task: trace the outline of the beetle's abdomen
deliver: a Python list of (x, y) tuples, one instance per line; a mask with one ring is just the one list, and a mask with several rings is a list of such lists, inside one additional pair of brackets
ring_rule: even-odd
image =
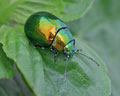
[(36, 13), (29, 17), (25, 25), (25, 32), (30, 41), (35, 45), (46, 46), (52, 45), (51, 44), (52, 42), (55, 37), (56, 32), (61, 28), (66, 27), (66, 26), (63, 21), (62, 21), (56, 17), (50, 14), (50, 13), (43, 12), (40, 12)]

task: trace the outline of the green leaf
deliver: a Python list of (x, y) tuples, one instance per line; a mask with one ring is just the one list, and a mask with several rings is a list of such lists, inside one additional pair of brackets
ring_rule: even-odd
[(70, 30), (71, 28), (72, 33), (79, 36), (80, 37), (91, 46), (92, 46), (105, 62), (105, 63), (107, 66), (108, 70), (108, 74), (111, 80), (111, 90), (112, 88), (111, 96), (119, 96), (120, 92), (120, 82), (119, 84), (120, 75), (119, 77), (120, 69), (119, 71), (120, 66), (120, 62), (119, 64), (120, 58), (120, 50), (119, 52), (120, 45), (119, 40), (120, 42), (120, 8), (119, 3), (120, 5), (120, 0), (96, 0), (94, 5), (91, 9), (86, 15), (86, 16), (78, 20), (71, 22), (68, 23)]
[(26, 85), (24, 81), (22, 79), (21, 75), (17, 72), (13, 78), (11, 79), (1, 79), (0, 82), (0, 96), (34, 96), (27, 86)]
[(15, 20), (19, 23), (20, 23), (24, 24), (27, 18), (32, 14), (36, 12), (43, 11), (45, 11), (50, 12), (54, 14), (58, 14), (62, 11), (63, 7), (62, 4), (62, 0), (28, 0), (22, 4), (18, 6), (13, 15), (13, 20)]
[(90, 31), (103, 23), (113, 19), (116, 18), (116, 19), (118, 18), (119, 20), (120, 14), (120, 9), (119, 11), (120, 7), (119, 5), (120, 1), (119, 0), (115, 0), (115, 2), (114, 2), (111, 0), (95, 0), (95, 3), (93, 4), (93, 8), (91, 8), (91, 10), (82, 18), (81, 19), (69, 22), (68, 21), (68, 26), (71, 31), (74, 35), (78, 35), (78, 33), (80, 37), (85, 37)]
[(88, 33), (86, 39), (88, 40), (86, 40), (89, 44), (90, 45), (95, 49), (97, 50), (95, 51), (99, 53), (98, 54), (102, 57), (106, 64), (108, 69), (108, 74), (111, 80), (112, 92), (111, 96), (119, 96), (120, 92), (120, 87), (119, 78), (120, 80), (119, 73), (120, 73), (119, 66), (120, 50), (119, 52), (120, 44), (119, 45), (120, 37), (120, 30), (119, 32), (120, 28), (119, 27), (120, 23), (120, 19), (112, 19), (110, 20), (105, 22), (100, 24), (100, 25), (94, 28), (89, 32), (91, 33)]
[(8, 78), (12, 77), (14, 73), (13, 64), (14, 62), (8, 58), (7, 57), (5, 53), (3, 51), (1, 43), (0, 46), (0, 79), (3, 78)]
[[(49, 87), (47, 89), (47, 96), (84, 96), (109, 96), (110, 90), (110, 83), (107, 74), (104, 64), (100, 58), (89, 48), (81, 41), (78, 40), (80, 39), (76, 39), (76, 48), (80, 48), (83, 49), (83, 53), (95, 59), (100, 65), (99, 67), (93, 62), (86, 58), (78, 54), (77, 54), (70, 58), (69, 62), (68, 60), (67, 71), (67, 78), (65, 82), (63, 78), (64, 72), (65, 64), (63, 55), (61, 55), (57, 58), (57, 62), (55, 63), (53, 59), (53, 54), (52, 56), (48, 49), (42, 50), (38, 48), (38, 49), (42, 55), (43, 57), (43, 59), (46, 65), (46, 68), (45, 73), (47, 85), (49, 85)], [(54, 90), (51, 90), (52, 89)], [(58, 95), (55, 95), (56, 94)]]
[(17, 29), (7, 26), (2, 26), (0, 29), (0, 41), (3, 45), (3, 49), (7, 55), (10, 59), (14, 60), (14, 62), (16, 62), (17, 67), (21, 73), (24, 79), (33, 92), (35, 94), (39, 96), (45, 96), (45, 84), (44, 79), (43, 66), (43, 62), (40, 55), (35, 49), (33, 46), (31, 46), (26, 38), (25, 34), (23, 32), (23, 26), (22, 28), (20, 27), (15, 28)]
[[(47, 49), (42, 50), (42, 49), (37, 48), (37, 50), (30, 44), (29, 44), (27, 39), (23, 31), (23, 27), (16, 27), (12, 28), (7, 26), (3, 26), (0, 30), (0, 42), (3, 44), (3, 48), (9, 58), (13, 59), (16, 62), (17, 66), (21, 73), (24, 77), (26, 82), (33, 91), (35, 95), (36, 92), (38, 96), (108, 96), (110, 91), (109, 89), (110, 89), (109, 79), (107, 75), (106, 69), (102, 60), (96, 55), (94, 51), (87, 47), (83, 42), (76, 38), (76, 48), (81, 49), (79, 48), (83, 49), (83, 53), (95, 59), (100, 65), (101, 66), (98, 66), (93, 62), (86, 58), (78, 54), (77, 54), (70, 58), (68, 62), (67, 71), (67, 77), (65, 82), (63, 78), (65, 64), (64, 59), (64, 55), (62, 54), (57, 58), (57, 62), (54, 62), (53, 58), (53, 54)], [(43, 77), (43, 63), (44, 65), (44, 73), (45, 75)], [(41, 58), (43, 58), (43, 62), (42, 60)], [(40, 52), (40, 54), (37, 53)]]
[(35, 12), (42, 11), (46, 11), (51, 13), (55, 15), (65, 21), (69, 21), (72, 20), (77, 19), (84, 15), (90, 7), (93, 1), (94, 0), (30, 0), (28, 1), (27, 1), (20, 5), (18, 7), (13, 15), (13, 20), (15, 20), (19, 23), (20, 23), (24, 24), (26, 20), (29, 16)]
[(65, 21), (70, 21), (80, 18), (82, 16), (90, 9), (92, 4), (94, 0), (63, 0), (63, 7), (64, 9), (60, 15), (61, 16), (59, 17)]
[(0, 0), (0, 24), (5, 23), (5, 21), (7, 21), (9, 17), (10, 15), (11, 17), (11, 15), (17, 6), (25, 1), (26, 0)]

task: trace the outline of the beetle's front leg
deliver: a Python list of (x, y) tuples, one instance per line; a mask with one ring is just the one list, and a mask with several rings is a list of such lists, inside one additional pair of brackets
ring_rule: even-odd
[(40, 44), (35, 44), (34, 47), (37, 48), (38, 47), (42, 49), (45, 49), (45, 47), (38, 45)]
[(56, 50), (56, 53), (54, 55), (54, 60), (56, 63), (57, 55), (58, 57), (58, 52)]
[(57, 57), (58, 55), (58, 51), (55, 49), (51, 48), (50, 50), (52, 50), (50, 51), (54, 53), (54, 61), (56, 62)]

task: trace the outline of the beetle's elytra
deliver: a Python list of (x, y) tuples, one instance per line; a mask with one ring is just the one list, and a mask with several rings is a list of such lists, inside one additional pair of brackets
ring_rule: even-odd
[[(47, 12), (38, 12), (30, 16), (27, 20), (25, 24), (25, 30), (24, 28), (27, 38), (28, 36), (28, 38), (35, 46), (46, 47), (50, 48), (52, 51), (53, 52), (55, 53), (54, 58), (56, 61), (56, 57), (58, 54), (58, 52), (63, 52), (63, 54), (65, 54), (67, 58), (66, 59), (66, 64), (67, 66), (67, 61), (69, 57), (69, 56), (73, 55), (73, 54), (78, 51), (75, 51), (75, 41), (72, 36), (69, 30), (64, 22), (55, 16)], [(80, 53), (81, 55), (85, 56), (93, 61), (97, 64), (97, 62), (91, 58), (87, 56), (84, 54)], [(64, 77), (67, 77), (65, 76), (66, 74), (66, 68), (68, 67), (65, 67), (65, 72)]]

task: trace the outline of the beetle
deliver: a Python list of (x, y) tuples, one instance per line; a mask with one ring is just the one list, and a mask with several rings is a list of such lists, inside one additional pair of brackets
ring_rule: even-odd
[(73, 55), (74, 53), (78, 53), (88, 58), (93, 61), (97, 64), (98, 64), (94, 59), (82, 53), (80, 53), (80, 51), (75, 49), (75, 39), (73, 39), (72, 35), (67, 27), (67, 25), (61, 20), (55, 16), (50, 13), (46, 12), (38, 12), (33, 14), (27, 19), (27, 20), (25, 24), (24, 31), (25, 29), (25, 33), (28, 38), (34, 45), (34, 46), (39, 47), (50, 48), (50, 49), (54, 54), (54, 59), (56, 62), (56, 58), (59, 52), (64, 52), (62, 53), (66, 55), (65, 71), (64, 74), (64, 78), (66, 78), (67, 62), (69, 57)]

